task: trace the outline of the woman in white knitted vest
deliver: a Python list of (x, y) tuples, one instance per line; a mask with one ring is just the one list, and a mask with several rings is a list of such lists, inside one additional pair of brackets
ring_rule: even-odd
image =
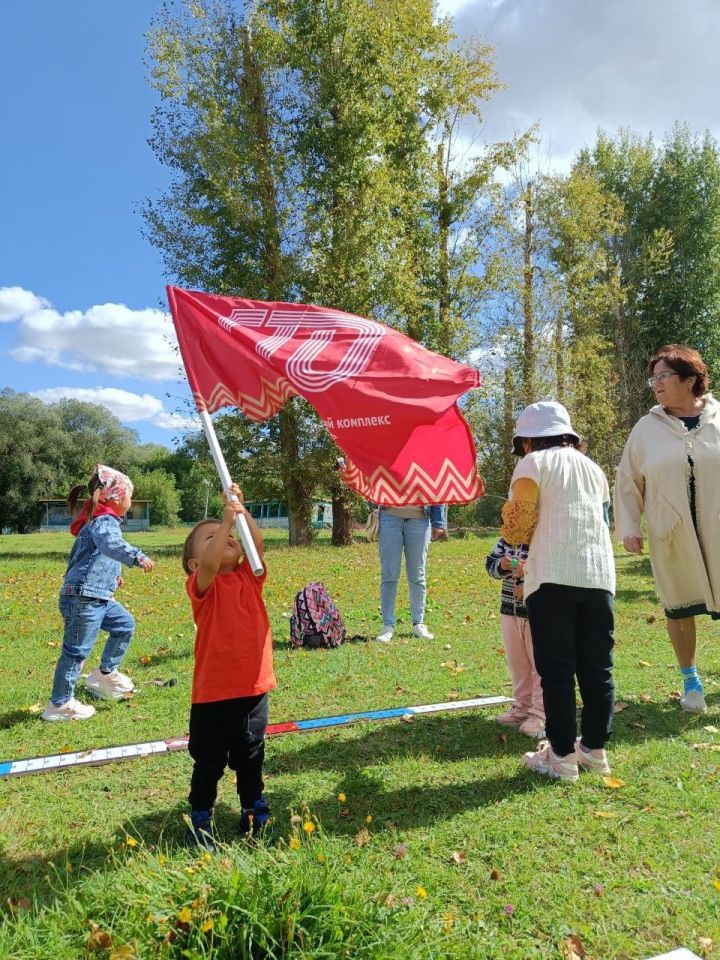
[[(577, 780), (580, 768), (605, 775), (610, 769), (604, 746), (611, 732), (614, 703), (614, 685), (612, 669), (615, 575), (614, 560), (607, 520), (609, 488), (603, 471), (580, 450), (580, 438), (572, 427), (566, 408), (557, 402), (542, 402), (529, 405), (518, 418), (513, 443), (527, 454), (516, 466), (511, 483), (511, 498), (503, 509), (502, 536), (510, 543), (526, 542), (530, 545), (525, 571), (525, 601), (532, 634), (535, 662), (542, 684), (548, 742), (523, 757), (524, 764), (537, 773), (566, 780)], [(582, 697), (581, 738), (577, 738), (575, 677)]]
[(629, 552), (643, 553), (642, 514), (646, 515), (650, 558), (658, 594), (665, 609), (668, 633), (677, 657), (684, 684), (681, 707), (688, 712), (701, 713), (707, 708), (695, 661), (696, 645), (695, 615), (708, 614), (714, 619), (720, 619), (720, 404), (707, 391), (708, 373), (700, 354), (691, 348), (673, 344), (661, 347), (648, 363), (649, 384), (658, 403), (633, 427), (618, 468), (614, 502), (617, 535)]

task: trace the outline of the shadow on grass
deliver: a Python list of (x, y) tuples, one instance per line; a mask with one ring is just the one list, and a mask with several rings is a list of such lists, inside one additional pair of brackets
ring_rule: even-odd
[(9, 729), (21, 723), (35, 723), (37, 718), (26, 710), (12, 710), (0, 715), (0, 730), (4, 730)]
[[(565, 785), (532, 775), (519, 763), (523, 752), (533, 748), (532, 741), (511, 730), (500, 730), (488, 714), (459, 713), (448, 715), (416, 716), (411, 723), (392, 723), (364, 728), (357, 736), (343, 736), (347, 728), (327, 731), (324, 737), (305, 742), (297, 736), (296, 748), (275, 753), (270, 738), (266, 768), (269, 783), (266, 793), (273, 809), (277, 836), (288, 836), (291, 812), (300, 808), (305, 799), (293, 788), (273, 783), (276, 777), (319, 771), (335, 771), (338, 779), (330, 794), (312, 802), (311, 812), (318, 817), (326, 836), (352, 837), (365, 826), (365, 817), (371, 812), (373, 835), (389, 830), (405, 831), (430, 827), (464, 813), (506, 801), (511, 796), (547, 789), (565, 789)], [(65, 894), (91, 873), (111, 872), (122, 863), (122, 857), (111, 853), (111, 842), (74, 842), (41, 855), (14, 858), (0, 851), (0, 897), (34, 901), (41, 906)], [(683, 714), (675, 701), (645, 703), (628, 699), (629, 706), (616, 716), (612, 744), (640, 745), (650, 740), (675, 737), (690, 726), (707, 724), (707, 716)], [(186, 804), (184, 798), (187, 783), (178, 783), (178, 803), (126, 821), (116, 830), (115, 851), (127, 835), (147, 846), (159, 846), (173, 853), (184, 847)], [(446, 763), (485, 760), (486, 776), (470, 780), (453, 778), (451, 769), (431, 783), (421, 766)], [(216, 808), (216, 832), (222, 843), (241, 842), (237, 833), (238, 808), (220, 802)], [(418, 764), (412, 783), (389, 790), (385, 785), (381, 767), (402, 760)], [(511, 774), (498, 774), (496, 761), (515, 760)], [(720, 693), (707, 697), (712, 710), (720, 704)], [(50, 884), (45, 877), (55, 869), (62, 879)], [(336, 793), (344, 792), (349, 800), (340, 804)], [(128, 767), (128, 784), (133, 778)]]

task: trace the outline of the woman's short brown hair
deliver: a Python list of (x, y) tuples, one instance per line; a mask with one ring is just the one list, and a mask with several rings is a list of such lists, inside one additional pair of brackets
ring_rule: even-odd
[(707, 390), (709, 381), (707, 368), (699, 352), (689, 347), (676, 344), (668, 344), (659, 348), (648, 363), (648, 373), (652, 375), (656, 364), (662, 359), (683, 381), (694, 375), (695, 379), (692, 389), (693, 394), (697, 397), (704, 395)]

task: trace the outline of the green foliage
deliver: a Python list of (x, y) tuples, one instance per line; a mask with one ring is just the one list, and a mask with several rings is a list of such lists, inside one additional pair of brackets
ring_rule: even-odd
[(161, 468), (147, 471), (136, 473), (133, 478), (135, 488), (133, 493), (136, 498), (150, 501), (150, 521), (153, 526), (172, 527), (177, 524), (180, 504), (180, 495), (176, 489), (174, 476)]

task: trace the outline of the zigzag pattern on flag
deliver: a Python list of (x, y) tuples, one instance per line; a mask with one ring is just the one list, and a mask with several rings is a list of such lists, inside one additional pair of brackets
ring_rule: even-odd
[(289, 398), (296, 394), (289, 381), (279, 376), (274, 383), (260, 376), (261, 391), (258, 397), (240, 392), (233, 393), (228, 387), (221, 383), (217, 383), (207, 398), (196, 392), (192, 394), (198, 409), (212, 413), (224, 406), (236, 406), (250, 419), (257, 421), (265, 421), (279, 411)]
[(466, 503), (484, 495), (484, 485), (474, 465), (467, 476), (463, 476), (446, 457), (436, 477), (432, 477), (416, 463), (412, 464), (402, 482), (397, 482), (385, 468), (380, 466), (369, 476), (364, 475), (353, 463), (347, 462), (342, 473), (343, 479), (354, 489), (371, 502), (392, 506), (420, 505), (439, 503)]

